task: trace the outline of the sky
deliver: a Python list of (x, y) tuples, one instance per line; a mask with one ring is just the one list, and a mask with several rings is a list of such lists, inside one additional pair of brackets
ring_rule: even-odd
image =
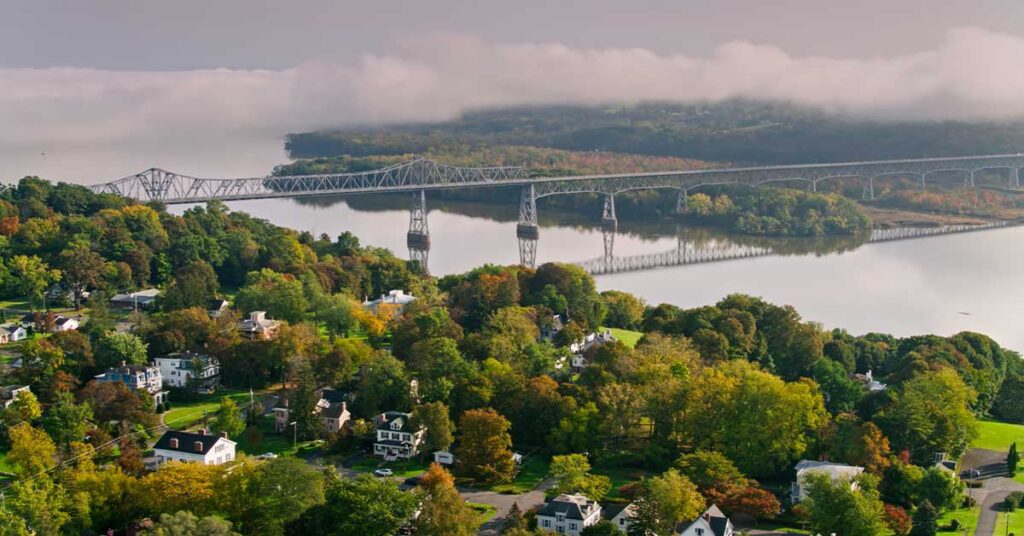
[(262, 174), (284, 159), (281, 136), (291, 131), (342, 126), (449, 119), (470, 108), (523, 104), (717, 100), (737, 97), (784, 100), (873, 119), (1000, 120), (1024, 118), (1024, 32), (1012, 23), (1024, 19), (1024, 2), (996, 0), (861, 0), (857, 2), (794, 0), (632, 0), (490, 1), (486, 0), (376, 1), (184, 0), (153, 2), (133, 0), (10, 0), (0, 3), (0, 181), (30, 173), (79, 182), (115, 178), (155, 165), (203, 176)]

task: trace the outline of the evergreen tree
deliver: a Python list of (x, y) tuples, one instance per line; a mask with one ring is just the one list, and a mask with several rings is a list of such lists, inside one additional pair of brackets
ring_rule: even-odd
[(1009, 451), (1007, 456), (1008, 476), (1012, 477), (1016, 475), (1017, 466), (1019, 462), (1019, 455), (1016, 442), (1012, 442), (1010, 446)]
[(308, 366), (302, 366), (297, 375), (298, 379), (297, 386), (289, 395), (289, 416), (296, 424), (296, 432), (299, 438), (309, 440), (322, 437), (325, 431), (324, 424), (317, 411), (317, 405), (319, 398), (316, 393), (317, 389), (314, 376)]
[(517, 500), (512, 506), (504, 521), (502, 528), (501, 533), (505, 534), (513, 531), (527, 528), (527, 523), (519, 506)]
[(934, 507), (928, 500), (924, 500), (918, 507), (914, 513), (912, 519), (912, 528), (909, 536), (936, 536), (938, 529), (938, 514)]

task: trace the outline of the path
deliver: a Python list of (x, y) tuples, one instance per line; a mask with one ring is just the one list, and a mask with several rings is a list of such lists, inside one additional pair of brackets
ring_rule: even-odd
[(460, 493), (467, 501), (487, 504), (496, 507), (496, 515), (481, 527), (477, 534), (491, 536), (498, 534), (513, 503), (518, 503), (520, 510), (525, 513), (529, 509), (545, 504), (545, 491), (555, 484), (554, 480), (549, 477), (543, 480), (531, 491), (519, 495), (497, 493), (492, 491), (467, 488), (459, 488)]
[(964, 479), (972, 479), (971, 471), (977, 471), (977, 476), (971, 480), (981, 483), (981, 487), (968, 491), (980, 506), (979, 518), (974, 532), (974, 536), (995, 536), (997, 528), (996, 524), (1001, 506), (1007, 495), (1014, 491), (1024, 491), (1024, 484), (1019, 483), (1010, 478), (1004, 477), (1007, 471), (1006, 458), (1006, 452), (974, 448), (969, 450), (961, 460)]
[(1024, 491), (1024, 485), (1005, 477), (999, 477), (986, 480), (983, 488), (986, 494), (981, 506), (978, 522), (974, 536), (995, 536), (997, 528), (996, 524), (1001, 506), (1007, 495), (1014, 491)]

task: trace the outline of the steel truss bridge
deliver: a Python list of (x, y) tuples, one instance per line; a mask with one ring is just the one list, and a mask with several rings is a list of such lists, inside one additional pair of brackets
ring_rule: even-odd
[[(656, 268), (725, 261), (776, 255), (771, 248), (712, 241), (698, 245), (680, 239), (675, 249), (657, 253), (618, 257), (613, 255), (614, 231), (606, 231), (604, 237), (605, 254), (600, 257), (576, 263), (592, 275), (598, 275), (649, 270)], [(866, 243), (914, 239), (950, 234), (980, 231), (1006, 227), (1012, 224), (999, 222), (979, 225), (956, 225), (922, 228), (898, 228), (873, 230)], [(522, 258), (524, 247), (520, 246), (521, 263), (529, 266), (535, 263), (535, 246), (533, 249), (534, 259)]]
[[(251, 178), (201, 178), (177, 174), (156, 168), (111, 182), (91, 186), (94, 192), (116, 194), (143, 202), (156, 201), (169, 205), (221, 201), (399, 192), (412, 192), (407, 240), (411, 256), (426, 266), (430, 240), (427, 222), (426, 191), (435, 190), (492, 187), (520, 187), (517, 234), (520, 238), (535, 239), (540, 235), (537, 220), (537, 200), (548, 196), (586, 193), (603, 195), (602, 226), (613, 229), (617, 226), (615, 195), (625, 192), (654, 189), (678, 190), (676, 212), (685, 212), (689, 192), (702, 187), (725, 185), (742, 185), (753, 187), (775, 183), (803, 184), (814, 192), (822, 181), (858, 178), (863, 185), (863, 198), (874, 199), (876, 181), (888, 178), (913, 178), (923, 189), (936, 174), (957, 175), (966, 187), (973, 187), (978, 173), (1005, 174), (1008, 188), (1020, 188), (1020, 171), (1024, 166), (1024, 153), (1013, 154), (798, 165), (747, 167), (555, 177), (534, 177), (524, 167), (458, 167), (420, 159), (369, 171), (299, 176), (271, 176)], [(520, 246), (526, 256), (536, 249), (528, 240)], [(758, 252), (743, 251), (748, 257)]]

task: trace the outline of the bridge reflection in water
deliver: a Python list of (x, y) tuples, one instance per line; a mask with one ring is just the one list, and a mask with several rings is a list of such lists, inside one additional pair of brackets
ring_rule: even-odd
[[(614, 231), (605, 231), (604, 236), (604, 256), (576, 263), (592, 275), (598, 275), (648, 270), (657, 268), (724, 261), (774, 255), (778, 252), (770, 247), (738, 244), (718, 239), (696, 243), (679, 238), (676, 249), (656, 253), (617, 257), (613, 254), (614, 244)], [(954, 225), (922, 228), (912, 227), (873, 230), (866, 242), (883, 242), (921, 238), (943, 235), (987, 230), (1005, 227), (1011, 224), (1002, 222), (979, 225)], [(534, 267), (536, 254), (536, 239), (520, 239), (520, 260), (522, 265)], [(533, 241), (531, 246), (524, 248), (523, 244), (524, 240)], [(530, 253), (528, 257), (523, 255), (524, 250)]]

